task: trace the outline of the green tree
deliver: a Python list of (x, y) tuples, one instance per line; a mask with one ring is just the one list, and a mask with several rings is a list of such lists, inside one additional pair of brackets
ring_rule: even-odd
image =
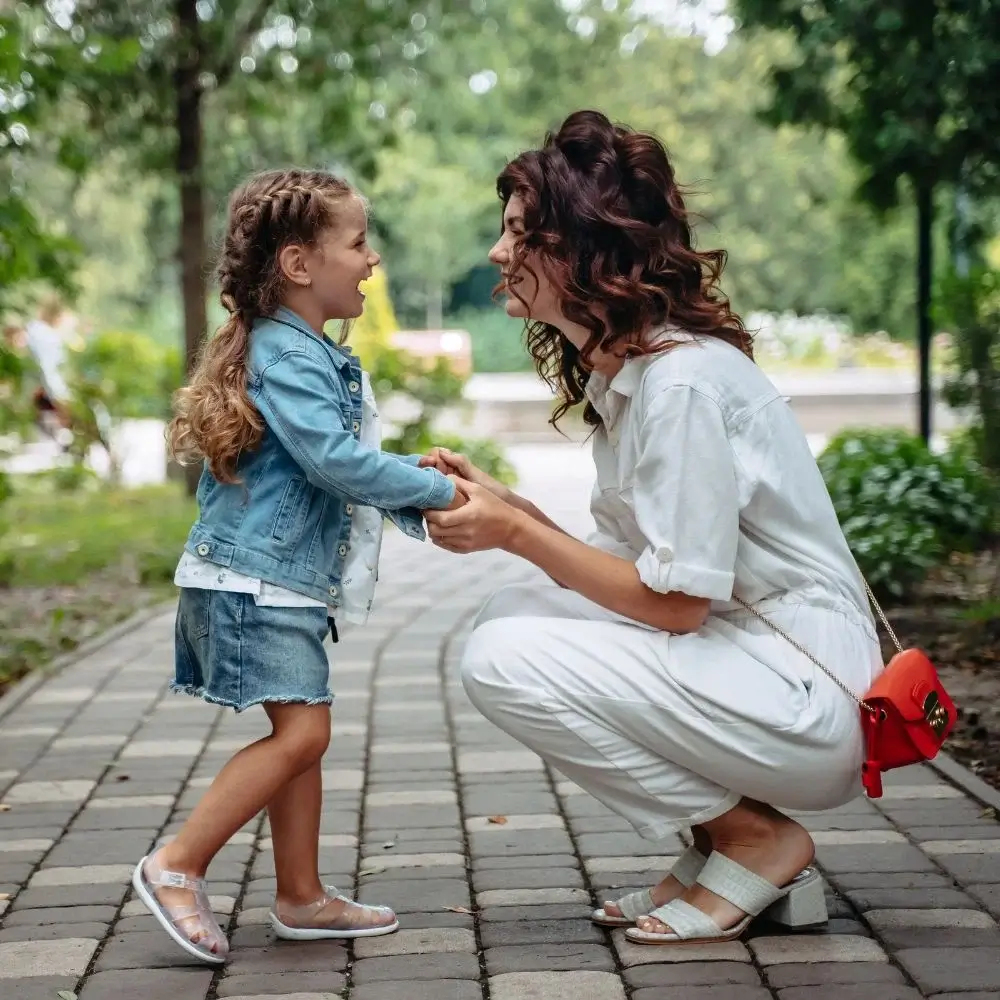
[(961, 181), (974, 186), (994, 183), (1000, 163), (1000, 112), (995, 97), (1000, 80), (1000, 16), (992, 0), (760, 0), (735, 0), (734, 7), (746, 27), (782, 30), (794, 41), (794, 52), (770, 73), (775, 93), (768, 113), (772, 122), (814, 125), (842, 133), (862, 170), (859, 194), (882, 211), (897, 205), (905, 180), (917, 209), (917, 337), (920, 354), (920, 432), (926, 439), (930, 434), (930, 375), (932, 243), (936, 191)]

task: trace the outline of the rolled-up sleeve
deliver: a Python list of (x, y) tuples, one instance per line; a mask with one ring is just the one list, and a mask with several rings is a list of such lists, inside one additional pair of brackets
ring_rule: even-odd
[(716, 402), (688, 385), (676, 385), (661, 389), (648, 405), (640, 428), (638, 455), (631, 498), (637, 525), (648, 544), (635, 563), (640, 577), (647, 587), (662, 593), (674, 591), (713, 600), (729, 600), (732, 594), (739, 532), (739, 497), (736, 464), (723, 414)]

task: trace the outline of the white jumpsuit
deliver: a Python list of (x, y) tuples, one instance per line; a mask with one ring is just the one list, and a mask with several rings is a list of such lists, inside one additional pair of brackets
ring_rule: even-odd
[(672, 635), (623, 618), (549, 581), (509, 586), (492, 595), (480, 614), (463, 656), (462, 677), (471, 700), (484, 715), (623, 817), (649, 840), (722, 816), (744, 796), (787, 810), (818, 811), (838, 806), (859, 795), (862, 740), (858, 706), (800, 652), (731, 600), (734, 593), (754, 605), (808, 649), (854, 691), (862, 695), (882, 669), (879, 646), (859, 573), (804, 435), (786, 403), (765, 375), (737, 349), (715, 339), (692, 339), (664, 355), (630, 360), (612, 381), (593, 375), (587, 393), (604, 420), (592, 443), (597, 476), (591, 509), (597, 528), (587, 542), (633, 561), (644, 584), (659, 592), (679, 591), (712, 600), (709, 619), (696, 634)]

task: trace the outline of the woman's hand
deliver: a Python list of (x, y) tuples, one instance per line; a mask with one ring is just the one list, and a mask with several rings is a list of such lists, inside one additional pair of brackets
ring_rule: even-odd
[(445, 475), (456, 476), (465, 481), (481, 486), (505, 502), (510, 494), (509, 489), (501, 483), (474, 465), (466, 456), (441, 447), (433, 447), (427, 455), (422, 456), (418, 464), (422, 467), (434, 467)]
[(460, 509), (443, 511), (426, 510), (425, 515), (431, 540), (441, 548), (458, 554), (497, 548), (507, 549), (524, 514), (499, 498), (488, 488), (450, 474), (458, 492), (465, 496), (466, 501)]

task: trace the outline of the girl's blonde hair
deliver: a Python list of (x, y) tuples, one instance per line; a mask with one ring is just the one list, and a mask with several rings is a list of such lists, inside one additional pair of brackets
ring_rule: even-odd
[(264, 172), (249, 179), (230, 197), (226, 235), (217, 269), (221, 302), (230, 315), (226, 323), (203, 346), (188, 385), (174, 394), (174, 415), (167, 432), (169, 451), (181, 465), (206, 460), (213, 476), (221, 483), (238, 483), (237, 466), (241, 454), (258, 446), (264, 433), (264, 422), (247, 393), (247, 362), (250, 334), (254, 320), (275, 313), (285, 283), (277, 260), (281, 251), (290, 244), (312, 246), (335, 224), (337, 205), (357, 195), (344, 180), (323, 171), (286, 170)]

